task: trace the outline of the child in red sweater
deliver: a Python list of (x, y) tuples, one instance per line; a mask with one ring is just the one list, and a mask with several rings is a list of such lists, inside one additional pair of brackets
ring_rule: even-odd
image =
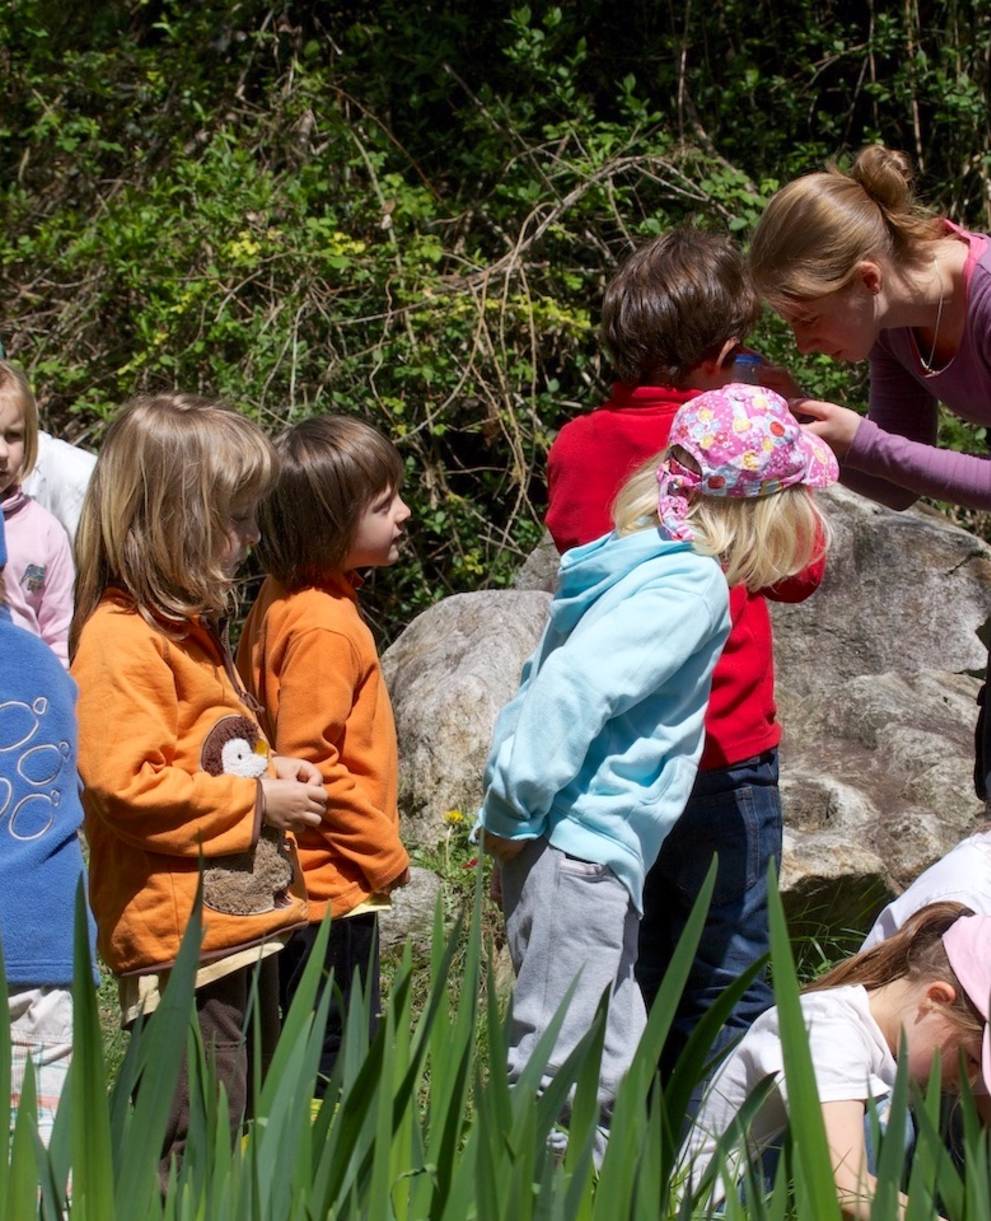
[[(775, 710), (771, 624), (764, 596), (739, 585), (730, 591), (731, 632), (714, 672), (706, 722), (706, 742), (693, 794), (646, 879), (637, 973), (647, 1007), (652, 1004), (714, 852), (720, 857), (715, 891), (695, 960), (662, 1056), (662, 1073), (669, 1074), (695, 1025), (718, 995), (768, 949), (766, 874), (771, 857), (780, 865), (782, 830), (777, 751), (780, 733)], [(736, 248), (727, 237), (684, 228), (658, 238), (633, 253), (607, 288), (603, 306), (602, 340), (620, 380), (607, 404), (564, 425), (552, 446), (548, 461), (549, 505), (546, 521), (559, 552), (589, 542), (611, 530), (610, 505), (626, 478), (649, 457), (665, 448), (673, 416), (687, 399), (735, 380), (732, 364), (761, 309)], [(774, 998), (763, 974), (741, 996), (713, 1049), (717, 1051), (746, 1030)], [(814, 591), (822, 577), (823, 562), (763, 594), (776, 600), (799, 602)], [(765, 364), (760, 367), (762, 383), (787, 395), (795, 392), (786, 371)]]

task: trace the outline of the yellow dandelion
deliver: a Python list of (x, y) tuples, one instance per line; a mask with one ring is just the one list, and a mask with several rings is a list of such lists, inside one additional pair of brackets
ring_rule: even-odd
[(450, 809), (444, 813), (443, 818), (444, 823), (449, 826), (457, 826), (465, 821), (465, 816), (459, 809)]

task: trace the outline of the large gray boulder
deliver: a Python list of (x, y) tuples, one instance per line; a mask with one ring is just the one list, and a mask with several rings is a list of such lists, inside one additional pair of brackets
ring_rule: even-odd
[(772, 604), (776, 662), (785, 694), (800, 699), (832, 687), (839, 680), (860, 675), (927, 670), (976, 671), (984, 666), (987, 654), (975, 633), (991, 612), (991, 551), (984, 542), (929, 509), (897, 513), (867, 500), (841, 487), (820, 495), (834, 532), (824, 583), (805, 605)]
[(927, 508), (899, 515), (840, 487), (822, 496), (834, 533), (824, 583), (804, 605), (773, 604), (779, 718), (782, 725), (782, 791), (786, 825), (782, 885), (792, 918), (805, 917), (811, 925), (864, 926), (883, 899), (901, 889), (968, 832), (983, 810), (972, 791), (974, 703), (986, 654), (977, 634), (991, 609), (991, 550), (980, 540)]
[(383, 656), (383, 667), (394, 706), (400, 750), (400, 804), (405, 842), (435, 845), (444, 834), (443, 814), (457, 808), (471, 818), (481, 799), (482, 777), (496, 714), (515, 692), (523, 662), (533, 650), (542, 631), (550, 599), (547, 593), (532, 591), (484, 591), (448, 597), (417, 617)]

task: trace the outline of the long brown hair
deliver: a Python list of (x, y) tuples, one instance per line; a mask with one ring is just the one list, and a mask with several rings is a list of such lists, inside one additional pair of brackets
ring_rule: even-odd
[(776, 309), (830, 294), (845, 287), (852, 280), (858, 262), (884, 256), (905, 267), (919, 266), (927, 260), (929, 244), (946, 235), (941, 221), (917, 202), (914, 192), (912, 163), (906, 155), (878, 144), (863, 149), (847, 174), (831, 163), (824, 172), (808, 174), (788, 184), (773, 196), (754, 231), (749, 256), (751, 273), (758, 292)]
[(267, 491), (275, 477), (277, 461), (272, 445), (258, 426), (228, 406), (193, 395), (163, 394), (136, 398), (125, 405), (106, 434), (84, 502), (76, 538), (77, 579), (75, 613), (70, 634), (70, 653), (75, 651), (81, 630), (108, 587), (121, 588), (147, 622), (165, 631), (180, 630), (184, 621), (197, 616), (213, 618), (228, 611), (234, 583), (222, 564), (234, 508), (251, 504)]
[(871, 991), (902, 978), (914, 982), (945, 981), (954, 987), (955, 999), (947, 1009), (947, 1014), (958, 1026), (964, 1035), (981, 1036), (985, 1022), (973, 1006), (951, 967), (941, 937), (959, 918), (975, 914), (970, 908), (958, 902), (945, 901), (931, 904), (914, 913), (896, 933), (870, 948), (838, 964), (824, 975), (802, 990), (808, 992), (858, 984)]

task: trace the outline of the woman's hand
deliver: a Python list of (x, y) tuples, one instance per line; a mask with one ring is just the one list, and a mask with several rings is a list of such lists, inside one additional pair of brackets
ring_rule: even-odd
[(838, 457), (842, 458), (851, 446), (863, 418), (855, 412), (833, 403), (807, 399), (799, 399), (789, 404), (793, 413), (807, 430), (823, 439)]
[(273, 755), (271, 760), (276, 778), (287, 780), (294, 780), (306, 784), (323, 784), (322, 777), (319, 770), (312, 762), (291, 756)]

